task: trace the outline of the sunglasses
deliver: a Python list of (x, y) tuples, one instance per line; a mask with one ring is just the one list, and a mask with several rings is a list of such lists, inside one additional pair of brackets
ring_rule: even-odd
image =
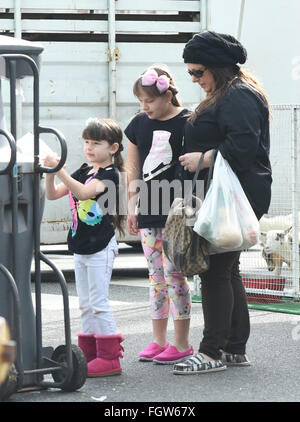
[(202, 77), (204, 73), (206, 70), (206, 68), (202, 69), (194, 70), (188, 70), (189, 75), (192, 76), (196, 76), (194, 77), (198, 78)]

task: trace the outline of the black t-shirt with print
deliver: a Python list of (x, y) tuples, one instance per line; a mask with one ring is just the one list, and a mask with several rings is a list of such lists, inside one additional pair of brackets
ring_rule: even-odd
[[(106, 210), (114, 210), (115, 201), (119, 182), (119, 176), (117, 170), (111, 165), (104, 168), (99, 168), (98, 173), (91, 173), (92, 167), (85, 163), (76, 171), (70, 176), (84, 185), (94, 178), (103, 181), (107, 187), (104, 192), (88, 200), (78, 200), (73, 194), (69, 193), (70, 206), (73, 222), (68, 234), (68, 246), (70, 251), (81, 255), (92, 254), (103, 250), (108, 244), (114, 234), (113, 219), (112, 215)], [(111, 194), (107, 194), (109, 188), (115, 186), (110, 190)]]
[(179, 114), (169, 120), (163, 121), (149, 118), (145, 112), (137, 114), (130, 122), (124, 131), (128, 139), (137, 146), (140, 158), (140, 178), (147, 189), (140, 192), (139, 203), (138, 224), (138, 228), (164, 227), (170, 207), (174, 199), (175, 189), (168, 189), (168, 182), (174, 181), (176, 174), (176, 168), (178, 164), (178, 158), (182, 153), (183, 135), (184, 127), (189, 111), (184, 108)]

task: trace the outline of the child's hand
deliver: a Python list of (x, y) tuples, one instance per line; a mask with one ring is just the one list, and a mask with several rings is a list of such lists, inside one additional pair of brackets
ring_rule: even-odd
[(47, 155), (44, 160), (44, 166), (47, 167), (51, 168), (56, 167), (60, 159), (59, 157), (55, 157), (52, 155)]
[(132, 235), (137, 235), (139, 232), (137, 220), (137, 216), (135, 215), (128, 215), (127, 218), (127, 226), (128, 232)]

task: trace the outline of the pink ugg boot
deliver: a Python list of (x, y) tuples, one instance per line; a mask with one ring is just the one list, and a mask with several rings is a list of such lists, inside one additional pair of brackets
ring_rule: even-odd
[(121, 351), (125, 351), (124, 350), (120, 343), (125, 339), (121, 334), (115, 334), (113, 335), (95, 335), (96, 342), (97, 356), (95, 359), (88, 363), (88, 377), (108, 376), (113, 375), (121, 374), (122, 370), (119, 359), (123, 357)]
[(93, 334), (89, 334), (79, 333), (78, 336), (78, 345), (82, 350), (83, 351), (86, 358), (87, 363), (95, 359), (96, 357), (96, 342), (95, 335)]

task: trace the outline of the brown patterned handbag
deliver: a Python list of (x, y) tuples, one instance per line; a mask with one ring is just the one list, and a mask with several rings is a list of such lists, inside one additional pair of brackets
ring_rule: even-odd
[[(182, 198), (175, 198), (171, 206), (163, 233), (163, 248), (166, 256), (175, 266), (177, 270), (188, 276), (198, 275), (208, 270), (209, 268), (208, 241), (192, 230), (197, 217), (197, 214), (202, 204), (202, 200), (194, 195), (192, 193), (196, 184), (204, 157), (202, 153), (192, 184), (192, 188), (189, 195)], [(211, 164), (207, 185), (208, 186), (211, 177), (213, 164)]]

